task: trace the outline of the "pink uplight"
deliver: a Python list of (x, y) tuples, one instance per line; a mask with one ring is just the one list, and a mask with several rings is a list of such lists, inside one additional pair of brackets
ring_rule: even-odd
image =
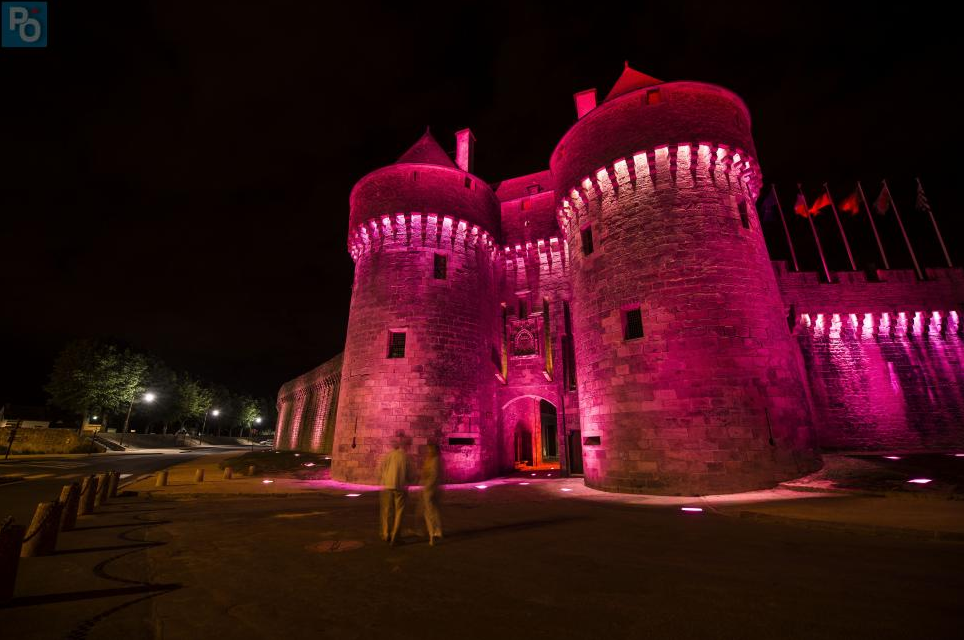
[(571, 492), (572, 490), (571, 488), (567, 488), (563, 487), (565, 488), (561, 488), (561, 491), (566, 492)]
[(520, 482), (519, 485), (522, 486), (527, 486), (531, 483), (527, 482)]
[(311, 462), (307, 462), (309, 463), (304, 463), (303, 467), (304, 466), (307, 467), (311, 467), (315, 466), (315, 463)]
[(487, 486), (489, 485), (480, 484), (482, 485), (476, 485), (475, 488), (478, 489), (483, 490), (489, 487)]
[(916, 478), (907, 481), (908, 483), (919, 484), (926, 484), (932, 482), (932, 479), (924, 478)]
[(953, 455), (956, 457), (964, 457), (964, 453), (957, 453)]
[(681, 507), (681, 511), (686, 512), (703, 512), (703, 509), (699, 507)]
[(274, 482), (275, 481), (268, 479), (264, 479), (266, 480), (262, 480), (262, 484), (270, 484)]
[(356, 498), (354, 497), (359, 497), (363, 494), (357, 493), (349, 493), (344, 497)]
[(899, 456), (884, 456), (885, 459), (894, 460), (899, 460), (902, 458)]
[(538, 474), (535, 473), (532, 473), (531, 476), (534, 477)]

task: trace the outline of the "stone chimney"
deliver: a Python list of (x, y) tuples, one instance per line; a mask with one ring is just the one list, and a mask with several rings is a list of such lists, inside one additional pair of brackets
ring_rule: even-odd
[(575, 93), (574, 98), (577, 115), (577, 119), (581, 119), (583, 116), (596, 107), (596, 89), (594, 88)]
[(470, 129), (466, 128), (456, 133), (456, 154), (455, 161), (458, 167), (462, 170), (471, 173), (474, 168), (474, 154), (475, 138)]

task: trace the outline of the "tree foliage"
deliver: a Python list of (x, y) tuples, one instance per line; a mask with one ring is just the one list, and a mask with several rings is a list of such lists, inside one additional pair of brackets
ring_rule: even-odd
[(142, 390), (148, 368), (146, 358), (128, 350), (120, 351), (116, 346), (91, 340), (80, 340), (68, 344), (55, 360), (49, 383), (45, 388), (55, 406), (85, 414), (93, 410), (117, 411), (130, 402)]

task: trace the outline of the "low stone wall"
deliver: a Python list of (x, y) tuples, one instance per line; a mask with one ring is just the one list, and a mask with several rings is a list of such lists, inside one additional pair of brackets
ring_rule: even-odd
[[(10, 453), (15, 454), (44, 453), (69, 453), (82, 452), (83, 448), (90, 444), (89, 438), (82, 438), (74, 429), (44, 428), (22, 428), (16, 430), (16, 435)], [(3, 427), (0, 431), (0, 451), (5, 452), (13, 429)]]

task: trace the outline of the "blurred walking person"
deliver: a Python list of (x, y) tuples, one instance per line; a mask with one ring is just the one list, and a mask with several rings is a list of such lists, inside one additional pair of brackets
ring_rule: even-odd
[(427, 454), (423, 464), (421, 476), (423, 508), (426, 527), (428, 532), (430, 545), (434, 545), (436, 540), (442, 537), (441, 521), (439, 509), (441, 469), (439, 450), (436, 444), (428, 444)]
[(400, 433), (393, 441), (393, 449), (382, 461), (380, 465), (380, 483), (382, 487), (380, 516), (381, 526), (381, 539), (395, 546), (401, 525), (407, 492), (407, 470), (408, 462), (407, 457), (402, 448), (402, 437)]

